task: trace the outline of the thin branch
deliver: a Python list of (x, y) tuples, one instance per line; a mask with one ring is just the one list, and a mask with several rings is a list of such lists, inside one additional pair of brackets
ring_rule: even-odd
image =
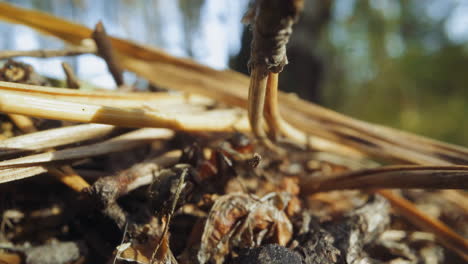
[(371, 169), (367, 169), (336, 174), (305, 178), (301, 183), (302, 189), (304, 193), (309, 194), (319, 191), (323, 191), (347, 189), (393, 188), (407, 189), (412, 188), (445, 189), (468, 189), (468, 166), (385, 166)]
[(102, 22), (100, 20), (96, 25), (94, 30), (92, 36), (96, 44), (98, 51), (98, 55), (102, 57), (106, 62), (107, 66), (117, 85), (120, 86), (124, 85), (123, 75), (122, 70), (117, 61), (115, 57), (111, 42), (106, 32)]
[(62, 67), (66, 76), (67, 87), (70, 88), (75, 89), (79, 89), (80, 87), (80, 83), (74, 73), (73, 70), (69, 64), (65, 62), (62, 62)]
[(9, 50), (0, 51), (0, 60), (8, 59), (18, 57), (30, 57), (49, 58), (54, 57), (75, 56), (85, 54), (93, 54), (97, 51), (94, 47), (80, 46), (71, 46), (64, 49), (58, 50), (40, 50), (18, 51), (7, 51)]
[[(17, 127), (24, 133), (30, 133), (35, 132), (37, 131), (32, 120), (30, 118), (23, 115), (9, 114), (8, 116)], [(4, 142), (1, 142), (0, 145), (1, 147), (1, 144)]]

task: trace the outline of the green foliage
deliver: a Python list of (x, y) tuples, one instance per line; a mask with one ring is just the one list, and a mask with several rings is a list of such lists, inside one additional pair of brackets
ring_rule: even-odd
[[(468, 145), (468, 123), (464, 122), (468, 112), (468, 53), (465, 45), (451, 42), (447, 37), (445, 23), (447, 16), (437, 19), (427, 16), (424, 11), (425, 1), (403, 1), (357, 1), (347, 14), (333, 17), (327, 28), (322, 45), (331, 55), (327, 61), (327, 74), (322, 91), (325, 104), (347, 114), (369, 121), (392, 126), (444, 140), (461, 144)], [(342, 5), (348, 1), (335, 1), (335, 9)], [(432, 0), (431, 3), (444, 0)]]

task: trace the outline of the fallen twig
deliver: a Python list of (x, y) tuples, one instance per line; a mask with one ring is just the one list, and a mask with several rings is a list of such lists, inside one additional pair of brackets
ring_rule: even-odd
[(92, 54), (96, 52), (96, 48), (91, 46), (92, 47), (84, 46), (71, 46), (61, 50), (41, 50), (19, 51), (10, 51), (6, 50), (0, 51), (0, 60), (18, 57), (30, 57), (49, 58), (54, 57), (75, 56), (85, 54)]
[(36, 132), (36, 129), (33, 122), (30, 118), (23, 115), (9, 114), (8, 116), (19, 129), (24, 133), (29, 133)]
[(62, 67), (66, 76), (66, 81), (68, 89), (69, 88), (75, 89), (79, 89), (80, 88), (80, 84), (71, 67), (68, 63), (64, 62), (61, 63)]
[(96, 44), (98, 51), (98, 55), (102, 57), (106, 62), (107, 66), (117, 85), (118, 86), (122, 86), (124, 83), (122, 70), (117, 61), (114, 54), (111, 41), (108, 37), (104, 27), (101, 21), (96, 24), (95, 29), (92, 34), (92, 36)]
[(305, 178), (301, 183), (304, 193), (309, 194), (319, 191), (323, 191), (347, 189), (393, 188), (399, 188), (403, 189), (414, 188), (443, 189), (468, 189), (468, 166), (386, 166), (382, 167), (361, 170), (329, 175), (323, 175)]

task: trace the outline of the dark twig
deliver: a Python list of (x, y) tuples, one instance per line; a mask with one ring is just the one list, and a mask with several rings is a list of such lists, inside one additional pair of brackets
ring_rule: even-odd
[(330, 175), (326, 175), (304, 179), (302, 183), (304, 193), (310, 193), (318, 191), (324, 191), (346, 189), (386, 188), (400, 188), (404, 189), (415, 188), (444, 189), (468, 189), (468, 166), (415, 166), (410, 165), (406, 166), (389, 166), (355, 171)]
[(110, 176), (101, 178), (97, 181), (88, 189), (86, 191), (94, 201), (98, 201), (102, 209), (103, 213), (113, 220), (122, 231), (128, 220), (126, 215), (122, 208), (117, 203), (117, 199), (127, 194), (133, 190), (144, 185), (149, 185), (153, 180), (153, 172), (162, 168), (174, 164), (179, 159), (180, 151), (171, 151), (153, 159), (137, 164), (115, 176)]
[(102, 22), (100, 20), (97, 24), (92, 34), (92, 37), (96, 43), (98, 55), (103, 58), (106, 62), (109, 70), (113, 77), (117, 85), (120, 86), (124, 84), (122, 69), (116, 60), (115, 57), (111, 42), (106, 32)]
[(73, 70), (69, 64), (65, 62), (62, 62), (62, 67), (66, 76), (67, 87), (69, 88), (78, 89), (80, 88), (80, 83), (74, 73)]

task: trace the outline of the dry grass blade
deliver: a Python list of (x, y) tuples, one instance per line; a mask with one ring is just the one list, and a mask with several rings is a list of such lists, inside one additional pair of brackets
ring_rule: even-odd
[[(48, 172), (55, 176), (60, 181), (74, 190), (79, 192), (86, 188), (90, 186), (83, 178), (74, 171), (72, 167), (66, 165), (59, 168), (52, 167), (48, 168)], [(10, 115), (10, 117), (13, 121), (19, 128), (22, 132), (27, 133), (36, 132), (37, 130), (33, 122), (29, 117), (18, 115)]]
[(9, 117), (18, 128), (24, 133), (31, 133), (36, 131), (34, 124), (31, 119), (27, 117), (22, 115), (10, 114)]
[(46, 130), (15, 137), (0, 141), (0, 156), (19, 154), (24, 152), (41, 150), (53, 147), (70, 144), (104, 136), (107, 135), (115, 129), (115, 126), (96, 124), (85, 124), (83, 125), (79, 125), (67, 127)]
[(412, 203), (405, 199), (394, 194), (390, 191), (384, 190), (379, 190), (378, 193), (386, 198), (400, 214), (416, 226), (424, 230), (434, 233), (441, 244), (450, 249), (453, 250), (466, 261), (468, 261), (468, 241), (453, 231), (439, 220), (430, 218), (425, 215), (416, 208)]
[(0, 184), (3, 183), (14, 181), (30, 177), (44, 173), (48, 171), (46, 167), (44, 166), (32, 166), (28, 167), (19, 168), (5, 169), (0, 169)]
[(18, 167), (33, 166), (53, 162), (92, 157), (109, 153), (122, 151), (159, 139), (170, 139), (174, 134), (171, 130), (165, 129), (155, 129), (147, 128), (133, 131), (111, 139), (101, 142), (85, 146), (70, 148), (62, 150), (38, 154), (0, 162), (0, 168), (6, 169), (14, 167)]
[(388, 166), (361, 170), (344, 173), (314, 177), (304, 179), (301, 183), (304, 192), (308, 194), (319, 191), (324, 191), (346, 189), (387, 188), (400, 188), (404, 189), (415, 188), (442, 189), (468, 189), (468, 166)]
[(46, 99), (54, 99), (72, 102), (94, 104), (117, 107), (134, 108), (140, 108), (143, 106), (148, 106), (157, 105), (162, 107), (170, 105), (181, 104), (187, 104), (205, 106), (209, 106), (213, 104), (213, 100), (201, 96), (195, 95), (171, 93), (137, 93), (101, 91), (95, 91), (91, 92), (71, 89), (57, 88), (6, 82), (0, 82), (0, 93), (8, 92), (36, 96)]
[(124, 109), (105, 106), (75, 103), (51, 99), (46, 99), (32, 95), (26, 95), (15, 93), (4, 92), (0, 94), (0, 111), (10, 114), (19, 114), (44, 118), (89, 123), (99, 123), (108, 124), (126, 127), (158, 127), (189, 131), (247, 131), (248, 127), (245, 112), (236, 109), (228, 110), (215, 110), (202, 113), (180, 114), (173, 114), (150, 111), (143, 109)]
[(75, 172), (71, 166), (65, 165), (66, 166), (56, 167), (51, 166), (47, 167), (47, 172), (55, 177), (60, 181), (72, 189), (77, 192), (81, 192), (85, 189), (90, 187), (89, 183), (84, 180), (80, 175)]

